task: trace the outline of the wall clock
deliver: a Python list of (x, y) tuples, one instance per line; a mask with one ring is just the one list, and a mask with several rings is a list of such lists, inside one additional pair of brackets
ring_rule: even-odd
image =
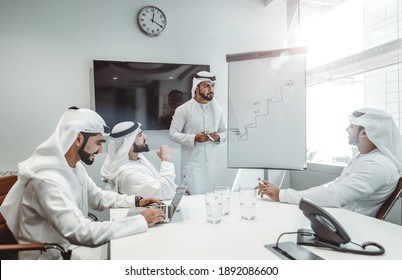
[(144, 6), (139, 12), (137, 18), (138, 27), (145, 35), (153, 37), (161, 35), (166, 27), (167, 22), (166, 17), (162, 10), (154, 6)]

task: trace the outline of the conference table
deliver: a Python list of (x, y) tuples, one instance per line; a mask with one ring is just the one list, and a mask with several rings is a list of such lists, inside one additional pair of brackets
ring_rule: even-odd
[[(248, 221), (244, 220), (240, 217), (240, 209), (238, 193), (232, 191), (230, 213), (222, 217), (222, 221), (217, 224), (208, 223), (206, 219), (206, 212), (204, 195), (184, 196), (177, 210), (170, 223), (160, 224), (149, 228), (147, 232), (113, 240), (110, 244), (110, 259), (115, 260), (129, 260), (133, 259), (150, 260), (248, 260), (281, 259), (279, 255), (267, 249), (265, 245), (276, 243), (279, 236), (286, 232), (295, 232), (299, 229), (311, 229), (310, 222), (303, 214), (298, 205), (294, 205), (275, 202), (267, 198), (257, 198), (256, 209), (256, 219)], [(360, 244), (366, 241), (373, 241), (382, 245), (385, 249), (385, 254), (377, 256), (371, 256), (340, 252), (311, 246), (301, 246), (323, 259), (341, 260), (346, 259), (369, 260), (381, 260), (385, 259), (402, 260), (402, 230), (401, 226), (339, 208), (325, 208), (345, 229), (353, 242)], [(111, 210), (110, 214), (111, 220), (117, 220), (136, 213), (133, 209), (122, 208)], [(288, 234), (282, 236), (278, 242), (287, 242), (296, 243), (297, 234)]]

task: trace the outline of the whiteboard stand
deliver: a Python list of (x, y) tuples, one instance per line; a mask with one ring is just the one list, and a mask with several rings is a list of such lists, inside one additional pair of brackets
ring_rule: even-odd
[(283, 174), (280, 182), (278, 186), (281, 190), (282, 186), (283, 182), (288, 170), (283, 170)]
[(269, 181), (269, 169), (264, 169), (264, 179), (268, 181)]

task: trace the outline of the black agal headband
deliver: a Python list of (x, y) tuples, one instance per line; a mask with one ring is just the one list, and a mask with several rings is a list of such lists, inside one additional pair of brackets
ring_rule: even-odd
[(194, 78), (199, 79), (208, 79), (212, 81), (215, 81), (216, 79), (216, 77), (214, 75), (210, 77), (206, 76), (202, 76), (197, 74), (195, 74)]
[(119, 132), (113, 133), (110, 134), (110, 137), (114, 138), (118, 138), (126, 135), (136, 130), (140, 125), (140, 123), (139, 122), (135, 122), (132, 126), (124, 130)]

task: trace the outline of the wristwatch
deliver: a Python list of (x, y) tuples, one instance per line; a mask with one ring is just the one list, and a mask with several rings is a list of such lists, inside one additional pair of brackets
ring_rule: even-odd
[(136, 196), (135, 199), (135, 207), (140, 207), (139, 203), (141, 199), (142, 199), (144, 198), (140, 196)]

